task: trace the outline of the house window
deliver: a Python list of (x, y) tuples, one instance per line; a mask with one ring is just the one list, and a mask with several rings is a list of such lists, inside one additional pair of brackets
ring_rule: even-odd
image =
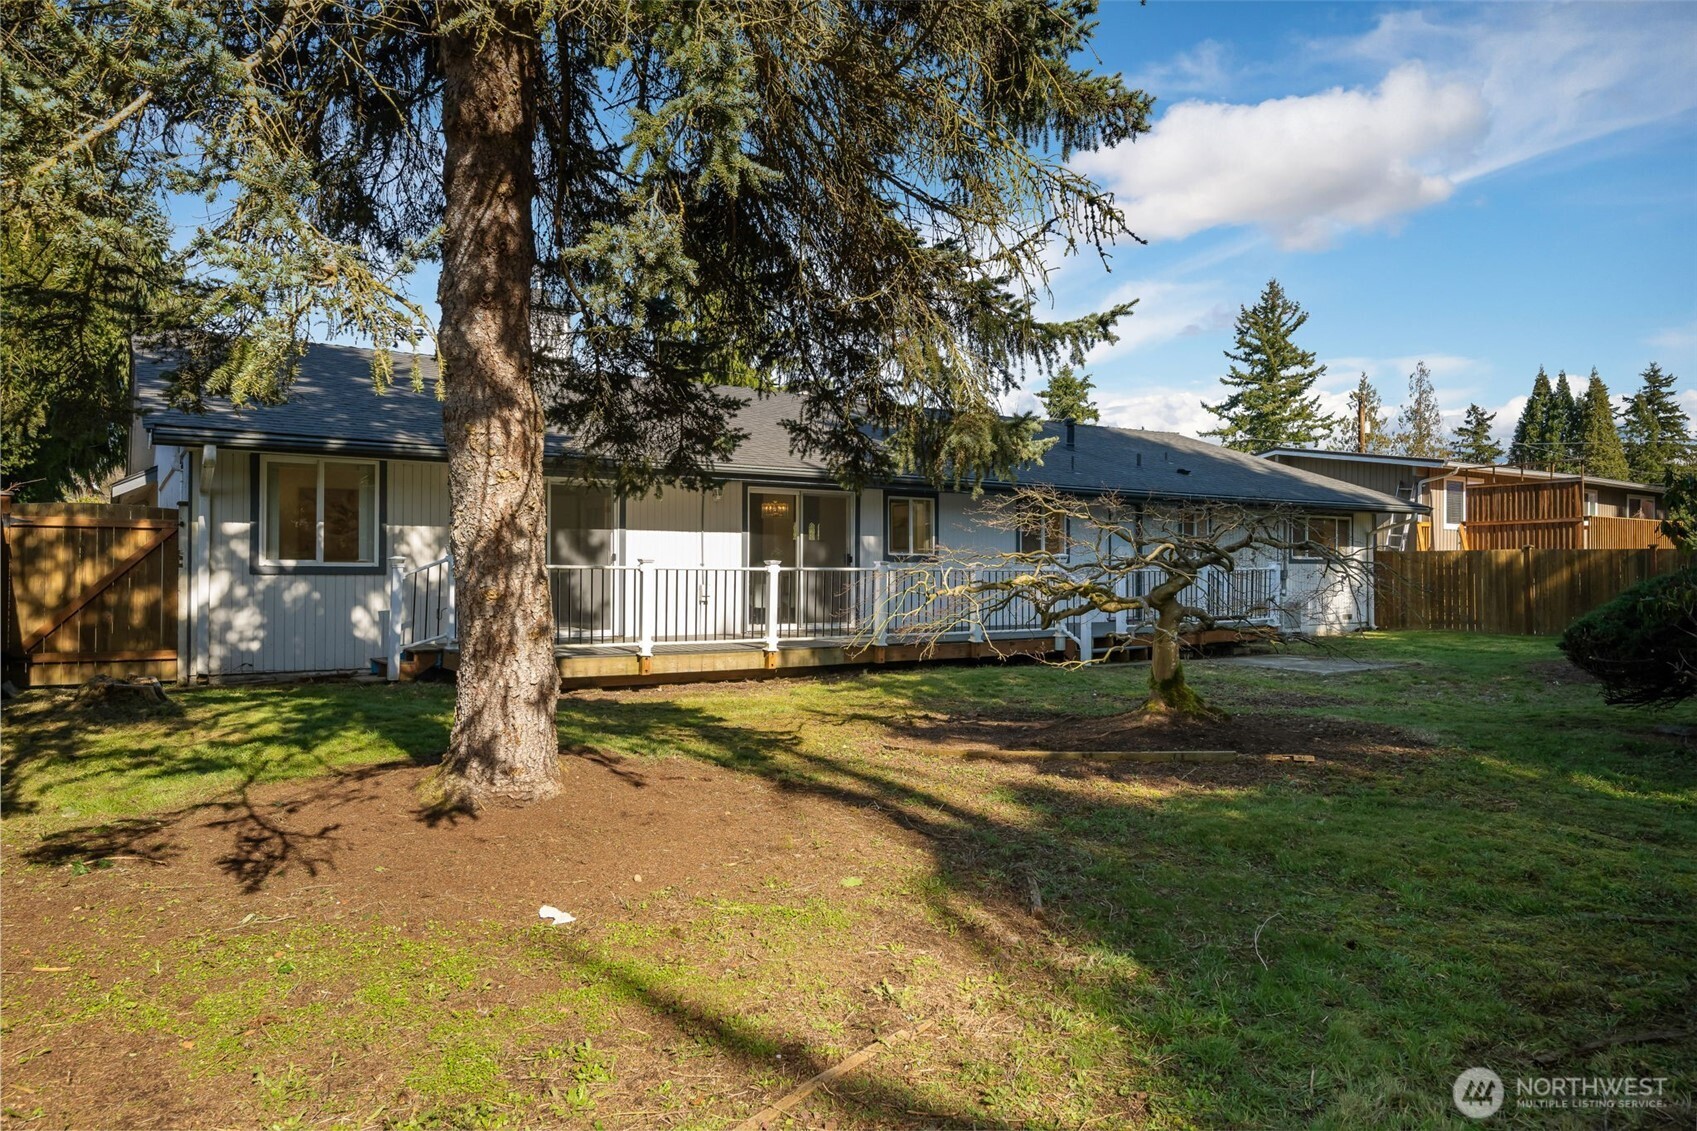
[(375, 462), (276, 458), (263, 461), (263, 559), (268, 563), (289, 564), (373, 565), (377, 563), (377, 498), (378, 466)]
[(1444, 524), (1446, 529), (1458, 529), (1465, 520), (1465, 502), (1466, 498), (1465, 483), (1454, 480), (1445, 482), (1445, 519)]
[(1293, 521), (1293, 542), (1311, 544), (1320, 551), (1303, 544), (1292, 551), (1292, 558), (1298, 560), (1321, 560), (1324, 556), (1323, 551), (1341, 551), (1351, 548), (1352, 520), (1348, 518), (1324, 516), (1310, 516)]
[(1628, 495), (1627, 500), (1627, 516), (1632, 518), (1653, 519), (1657, 516), (1653, 497)]
[(1587, 517), (1600, 515), (1600, 510), (1599, 492), (1595, 490), (1586, 490), (1584, 494), (1584, 513)]
[(894, 497), (888, 501), (888, 556), (915, 556), (932, 554), (935, 550), (935, 501), (931, 499)]
[(1068, 553), (1067, 520), (1064, 515), (1051, 515), (1046, 524), (1022, 528), (1018, 535), (1018, 549), (1021, 554), (1047, 554), (1055, 556), (1064, 556)]
[(600, 488), (564, 483), (549, 484), (549, 526), (548, 565), (605, 566), (615, 563), (616, 501), (612, 493)]
[(1175, 522), (1176, 534), (1183, 538), (1204, 538), (1208, 536), (1212, 523), (1210, 518), (1201, 512), (1183, 512)]

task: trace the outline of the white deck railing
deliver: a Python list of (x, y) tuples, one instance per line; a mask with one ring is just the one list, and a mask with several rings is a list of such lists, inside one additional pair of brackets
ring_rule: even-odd
[[(885, 562), (871, 568), (785, 567), (776, 562), (750, 567), (662, 567), (645, 560), (633, 566), (547, 566), (557, 648), (566, 651), (602, 647), (651, 656), (656, 646), (752, 644), (776, 652), (787, 643), (856, 641), (881, 646), (895, 640), (969, 639), (976, 642), (1053, 633), (1058, 650), (1069, 638), (1088, 654), (1099, 624), (1124, 635), (1152, 620), (1148, 610), (1132, 610), (1111, 615), (1085, 614), (1047, 626), (1033, 601), (986, 588), (1029, 572), (1024, 568), (928, 565)], [(391, 558), (388, 672), (397, 679), (402, 653), (454, 643), (454, 570), (448, 556), (416, 567), (399, 557)], [(1281, 583), (1279, 566), (1208, 569), (1181, 595), (1184, 602), (1226, 623), (1276, 623)], [(1161, 572), (1152, 568), (1122, 575), (1117, 582), (1123, 596), (1144, 596), (1160, 582)]]

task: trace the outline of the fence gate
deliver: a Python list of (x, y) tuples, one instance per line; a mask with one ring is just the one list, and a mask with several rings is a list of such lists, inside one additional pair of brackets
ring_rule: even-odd
[(97, 674), (176, 679), (178, 667), (178, 518), (175, 510), (102, 504), (7, 504), (3, 508), (4, 539), (3, 590), (7, 675), (23, 677), (34, 686), (76, 685)]

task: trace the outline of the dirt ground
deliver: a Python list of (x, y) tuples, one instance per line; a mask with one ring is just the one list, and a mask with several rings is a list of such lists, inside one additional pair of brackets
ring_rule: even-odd
[[(564, 794), (549, 804), (471, 814), (433, 812), (421, 799), (430, 768), (393, 765), (268, 787), (175, 814), (57, 833), (15, 855), (30, 866), (6, 868), (1, 956), (10, 1017), (51, 1014), (67, 979), (90, 977), (89, 961), (120, 963), (194, 935), (218, 941), (306, 926), (383, 924), (408, 936), (438, 930), (487, 932), (491, 923), (538, 928), (537, 908), (547, 902), (578, 916), (577, 924), (553, 929), (593, 943), (650, 905), (682, 926), (702, 900), (807, 899), (812, 892), (839, 901), (890, 899), (908, 877), (934, 865), (938, 844), (897, 812), (681, 758), (627, 758), (587, 749), (564, 752)], [(1318, 773), (1425, 754), (1417, 742), (1364, 725), (1249, 716), (1212, 722), (1178, 722), (1132, 715), (1092, 720), (922, 714), (890, 721), (893, 753), (932, 759), (964, 758), (1009, 782), (1044, 773), (1180, 780), (1189, 788), (1242, 784), (1292, 768), (1254, 760), (1226, 764), (1044, 763), (1022, 756), (998, 765), (995, 750), (1227, 749), (1255, 755), (1300, 751), (1321, 756)], [(30, 1126), (251, 1126), (249, 1103), (219, 1071), (184, 1066), (190, 1043), (168, 1030), (150, 1035), (82, 1024), (60, 1031), (45, 1052), (25, 1033), (9, 1028), (4, 1057), (7, 1125), (23, 1126), (18, 1113), (40, 1109)], [(929, 1037), (928, 1059), (905, 1064), (892, 1052), (890, 1071), (947, 1076), (973, 1057), (987, 1025), (1017, 1026), (1015, 1018), (971, 1016), (942, 987), (987, 971), (986, 940), (914, 915), (877, 916), (860, 953), (842, 956), (841, 981), (886, 986), (903, 973), (883, 955), (913, 950), (932, 956), (946, 974), (914, 996), (861, 999), (841, 1032), (841, 1048), (854, 1049), (921, 1013), (958, 1019)], [(619, 1053), (618, 1101), (601, 1105), (610, 1125), (644, 1126), (643, 1097), (678, 1071), (674, 1053), (700, 1034), (701, 1020), (646, 1010), (632, 1016), (651, 1039)], [(732, 1065), (700, 1085), (702, 1093), (756, 1106), (830, 1061), (797, 1042), (778, 1080), (737, 1079)], [(379, 1043), (348, 1055), (322, 1088), (398, 1087), (398, 1072)], [(1041, 944), (1042, 928), (1013, 893), (985, 907), (993, 943)], [(536, 976), (515, 965), (510, 981), (469, 994), (464, 1006), (542, 993)], [(241, 1049), (260, 1055), (272, 1015), (237, 1020)], [(904, 1115), (916, 1126), (960, 1122), (958, 1115), (919, 1108)], [(1140, 1097), (1120, 1098), (1113, 1123), (1138, 1123)], [(331, 981), (313, 991), (332, 1000), (360, 989)], [(110, 865), (73, 874), (77, 861)], [(568, 1021), (560, 1038), (577, 1038)]]

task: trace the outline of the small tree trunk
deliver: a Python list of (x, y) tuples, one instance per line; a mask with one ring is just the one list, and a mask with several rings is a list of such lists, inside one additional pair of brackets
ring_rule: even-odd
[(1179, 631), (1184, 616), (1175, 595), (1170, 601), (1156, 603), (1157, 620), (1151, 658), (1148, 699), (1144, 709), (1151, 712), (1209, 715), (1214, 713), (1188, 685), (1180, 658)]
[(559, 791), (556, 721), (558, 674), (554, 659), (552, 614), (545, 570), (544, 416), (532, 378), (530, 291), (534, 251), (531, 211), (534, 189), (532, 164), (534, 43), (507, 27), (470, 28), (442, 37), (445, 212), (440, 297), (442, 316), (440, 346), (445, 368), (444, 434), (447, 448), (460, 655), (455, 718), (441, 776), (449, 800), (476, 806), (492, 800), (533, 801)]

